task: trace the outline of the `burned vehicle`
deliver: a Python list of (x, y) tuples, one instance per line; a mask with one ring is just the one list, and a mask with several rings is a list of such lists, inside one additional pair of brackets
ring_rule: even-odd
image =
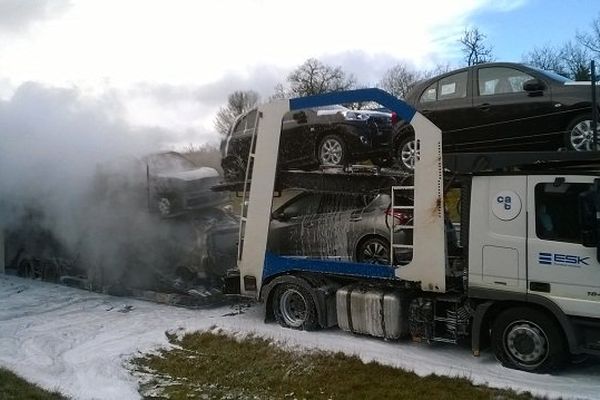
[(185, 212), (213, 206), (221, 203), (226, 199), (223, 194), (211, 191), (210, 188), (220, 181), (219, 174), (214, 168), (206, 167), (200, 167), (178, 152), (170, 152), (158, 153), (145, 157), (148, 187), (148, 204), (150, 211), (159, 213), (163, 217), (169, 217), (179, 215)]
[[(390, 162), (389, 151), (394, 115), (390, 112), (371, 110), (354, 110), (341, 106), (333, 106), (328, 108), (303, 110), (287, 114), (282, 121), (282, 132), (278, 158), (280, 167), (287, 168), (309, 169), (319, 166), (342, 166), (350, 163), (369, 160), (378, 165), (385, 165)], [(257, 123), (257, 111), (254, 109), (239, 117), (228, 135), (221, 143), (222, 165), (226, 181), (243, 181), (253, 133)]]
[[(541, 151), (546, 150), (591, 151), (593, 146), (591, 92), (591, 82), (576, 82), (551, 72), (516, 63), (485, 63), (445, 73), (417, 84), (406, 96), (406, 101), (443, 130), (443, 151), (450, 152), (513, 151)], [(401, 168), (412, 171), (418, 150), (414, 141), (414, 130), (407, 124), (403, 122), (396, 125), (393, 141), (393, 152)]]

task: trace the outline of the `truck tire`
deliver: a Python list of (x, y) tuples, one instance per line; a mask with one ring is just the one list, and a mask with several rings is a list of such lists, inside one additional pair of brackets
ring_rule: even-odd
[(530, 372), (541, 373), (560, 369), (566, 361), (568, 355), (565, 340), (560, 326), (547, 314), (536, 309), (525, 307), (517, 307), (504, 310), (494, 321), (492, 328), (492, 345), (497, 359), (506, 367)]
[(318, 326), (318, 319), (316, 306), (310, 293), (303, 287), (299, 285), (291, 283), (282, 283), (274, 288), (274, 292), (272, 304), (274, 318), (281, 326), (294, 329), (305, 330), (315, 330)]

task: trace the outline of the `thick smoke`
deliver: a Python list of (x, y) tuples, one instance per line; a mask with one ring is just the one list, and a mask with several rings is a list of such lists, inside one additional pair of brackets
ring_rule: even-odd
[(191, 223), (165, 222), (148, 212), (146, 165), (142, 157), (163, 147), (168, 137), (165, 131), (150, 129), (141, 130), (130, 127), (123, 118), (123, 109), (118, 100), (109, 94), (99, 97), (86, 97), (77, 90), (44, 87), (34, 82), (20, 86), (11, 99), (0, 103), (0, 229), (9, 233), (7, 259), (13, 257), (17, 248), (26, 245), (27, 251), (40, 256), (66, 257), (85, 267), (91, 277), (106, 282), (118, 282), (125, 280), (142, 285), (140, 281), (152, 275), (144, 273), (183, 262), (182, 254), (189, 255), (193, 242), (195, 226)]

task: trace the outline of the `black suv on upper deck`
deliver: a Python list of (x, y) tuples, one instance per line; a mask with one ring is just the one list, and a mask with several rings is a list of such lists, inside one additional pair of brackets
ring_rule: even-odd
[[(377, 164), (382, 165), (388, 162), (389, 150), (392, 128), (393, 113), (371, 110), (352, 110), (342, 106), (331, 107), (290, 112), (285, 115), (282, 122), (278, 164), (282, 168), (312, 168), (319, 165), (339, 166), (359, 161), (370, 160)], [(244, 114), (237, 119), (228, 135), (221, 143), (222, 163), (225, 179), (231, 181), (243, 181), (252, 136), (257, 122), (257, 110), (255, 109)]]
[[(587, 151), (593, 148), (593, 136), (591, 128), (591, 82), (575, 82), (554, 73), (515, 63), (486, 63), (449, 72), (419, 83), (406, 95), (406, 101), (441, 128), (443, 132), (443, 144), (445, 152), (545, 150), (564, 149), (578, 151)], [(399, 123), (394, 131), (393, 151), (402, 168), (410, 170), (414, 164), (415, 147), (413, 129), (408, 125)]]

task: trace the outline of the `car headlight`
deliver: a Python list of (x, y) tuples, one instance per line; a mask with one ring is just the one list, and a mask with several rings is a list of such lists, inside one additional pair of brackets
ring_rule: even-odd
[(349, 111), (344, 113), (344, 116), (346, 120), (364, 120), (368, 119), (368, 115), (358, 112), (353, 111)]

